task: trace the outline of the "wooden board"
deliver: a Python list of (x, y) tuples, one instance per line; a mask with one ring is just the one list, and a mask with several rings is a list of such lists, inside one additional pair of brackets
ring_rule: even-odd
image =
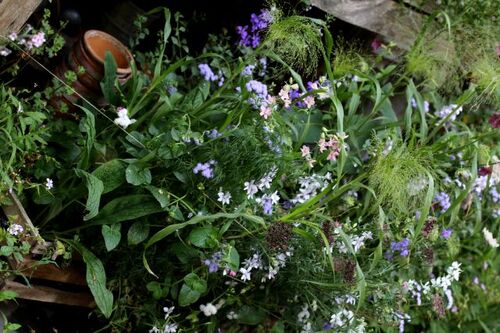
[(397, 46), (405, 50), (409, 50), (414, 43), (427, 17), (428, 16), (415, 11), (404, 5), (391, 0), (311, 0), (312, 5), (344, 21), (384, 36), (387, 40), (395, 42)]
[(12, 32), (18, 32), (21, 28), (26, 22), (31, 15), (38, 7), (42, 2), (44, 0), (0, 0), (0, 35), (6, 37)]
[(24, 258), (23, 262), (18, 263), (16, 267), (22, 274), (29, 278), (34, 278), (58, 282), (83, 286), (87, 286), (84, 267), (79, 267), (74, 264), (67, 268), (60, 268), (53, 264), (40, 264), (35, 260)]
[(27, 286), (21, 283), (7, 280), (3, 289), (13, 291), (17, 293), (17, 297), (21, 299), (25, 299), (43, 302), (53, 303), (91, 308), (95, 308), (95, 303), (91, 293), (79, 292), (72, 292), (62, 291), (57, 289), (44, 286), (37, 286), (35, 285)]

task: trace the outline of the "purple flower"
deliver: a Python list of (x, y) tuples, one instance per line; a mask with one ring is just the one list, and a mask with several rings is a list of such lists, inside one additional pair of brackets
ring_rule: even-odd
[(254, 70), (256, 66), (254, 65), (249, 65), (245, 66), (245, 67), (241, 73), (242, 76), (252, 76)]
[(257, 34), (253, 34), (251, 37), (251, 44), (252, 48), (255, 48), (260, 44), (261, 40), (260, 36)]
[(441, 234), (442, 237), (446, 239), (447, 239), (452, 235), (453, 231), (452, 229), (444, 229)]
[(33, 35), (30, 40), (31, 44), (32, 45), (36, 48), (40, 47), (41, 46), (45, 43), (46, 39), (45, 38), (45, 33), (43, 32), (38, 32), (38, 33)]
[(390, 260), (393, 258), (393, 254), (399, 251), (399, 255), (403, 257), (407, 257), (409, 254), (409, 250), (408, 248), (410, 244), (410, 240), (408, 238), (404, 238), (402, 241), (398, 242), (392, 241), (391, 244), (391, 251), (387, 251), (385, 255), (386, 259)]
[(440, 211), (443, 212), (443, 213), (450, 208), (451, 204), (449, 195), (445, 192), (440, 192), (435, 196), (434, 200), (437, 201), (437, 205), (441, 206), (442, 210)]
[(208, 267), (209, 273), (214, 273), (218, 271), (220, 266), (220, 262), (222, 258), (222, 254), (221, 252), (217, 252), (212, 255), (211, 259), (205, 259), (203, 262), (204, 265)]
[(206, 81), (215, 81), (219, 80), (219, 77), (216, 75), (214, 73), (208, 64), (204, 63), (205, 64), (199, 64), (198, 67), (199, 70), (201, 75), (203, 76)]
[(193, 174), (197, 174), (201, 172), (201, 175), (206, 178), (209, 179), (214, 177), (214, 171), (212, 166), (216, 163), (212, 159), (211, 161), (204, 163), (197, 163), (197, 164), (193, 169)]
[(248, 47), (250, 46), (250, 36), (248, 32), (248, 26), (237, 26), (236, 29), (237, 33), (240, 37), (239, 45), (241, 46)]
[(264, 214), (269, 215), (273, 214), (272, 213), (272, 202), (271, 198), (266, 198), (262, 200), (262, 206)]
[(213, 129), (210, 131), (206, 131), (205, 134), (209, 139), (216, 139), (222, 136), (222, 135), (217, 129)]
[(257, 15), (256, 13), (251, 14), (251, 19), (250, 19), (252, 26), (252, 32), (253, 32), (265, 29), (269, 26), (269, 24), (272, 20), (272, 16), (268, 10), (261, 10), (261, 14)]

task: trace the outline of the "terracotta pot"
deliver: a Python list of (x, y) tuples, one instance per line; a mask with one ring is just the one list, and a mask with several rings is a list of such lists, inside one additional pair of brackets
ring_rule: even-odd
[(51, 102), (54, 107), (59, 108), (61, 103), (65, 104), (72, 110), (74, 110), (74, 103), (78, 101), (80, 95), (94, 103), (101, 104), (99, 100), (102, 96), (101, 92), (100, 83), (104, 76), (104, 64), (106, 52), (109, 51), (113, 56), (117, 65), (116, 75), (120, 83), (124, 83), (131, 77), (131, 68), (130, 64), (133, 59), (132, 55), (126, 46), (112, 36), (104, 32), (96, 30), (89, 30), (77, 41), (68, 55), (67, 59), (60, 64), (55, 72), (58, 77), (64, 80), (64, 73), (69, 70), (78, 72), (80, 68), (84, 68), (84, 73), (78, 75), (77, 80), (72, 84), (72, 88), (77, 92), (74, 94), (55, 97)]

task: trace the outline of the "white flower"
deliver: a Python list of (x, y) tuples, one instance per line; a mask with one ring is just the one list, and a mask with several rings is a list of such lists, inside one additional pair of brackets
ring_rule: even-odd
[(463, 271), (459, 268), (461, 264), (455, 261), (451, 264), (451, 265), (447, 270), (448, 275), (450, 276), (452, 280), (458, 281), (459, 279), (460, 273)]
[(445, 294), (448, 300), (448, 304), (446, 308), (448, 310), (450, 310), (453, 306), (454, 303), (452, 293), (450, 289), (446, 289), (445, 292)]
[(279, 270), (279, 267), (277, 267), (269, 266), (268, 271), (268, 276), (267, 274), (268, 280), (270, 280), (274, 279), (277, 274)]
[(244, 189), (246, 192), (249, 199), (253, 198), (254, 195), (258, 192), (258, 188), (256, 184), (255, 186), (255, 181), (253, 180), (248, 181), (250, 182), (245, 182), (244, 185)]
[(216, 314), (217, 313), (217, 309), (213, 304), (209, 303), (205, 304), (207, 305), (200, 305), (200, 309), (204, 314), (204, 315), (208, 317)]
[(231, 311), (225, 316), (230, 320), (234, 320), (238, 319), (238, 314), (233, 311)]
[(310, 312), (308, 310), (308, 305), (304, 305), (301, 311), (301, 312), (298, 313), (297, 318), (300, 323), (304, 323), (308, 320), (310, 316)]
[(164, 328), (163, 333), (176, 333), (177, 331), (178, 325), (174, 323), (170, 324), (167, 324)]
[(313, 332), (312, 328), (312, 324), (309, 322), (307, 322), (307, 324), (306, 322), (302, 328), (301, 333), (311, 333)]
[(19, 224), (15, 223), (14, 223), (7, 229), (8, 233), (14, 236), (16, 236), (22, 233), (24, 230), (23, 226)]
[(355, 305), (356, 301), (356, 297), (352, 295), (348, 294), (350, 295), (346, 295), (345, 302), (348, 304)]
[(500, 247), (499, 246), (499, 244), (495, 238), (494, 238), (492, 233), (485, 227), (484, 229), (483, 227), (483, 234), (485, 239), (491, 247), (496, 248)]
[(149, 330), (149, 333), (160, 333), (160, 330), (155, 326), (153, 327)]
[(318, 308), (317, 302), (316, 299), (314, 299), (311, 305), (311, 308), (314, 313)]
[(130, 125), (136, 122), (136, 120), (134, 119), (130, 119), (128, 115), (128, 111), (126, 108), (120, 107), (117, 109), (118, 117), (114, 121), (115, 124), (120, 126), (125, 129)]
[(217, 201), (221, 202), (223, 204), (221, 205), (229, 204), (232, 197), (230, 193), (231, 192), (223, 192), (222, 188), (221, 187), (218, 193), (218, 197)]
[(163, 310), (165, 313), (165, 319), (167, 319), (171, 314), (175, 308), (173, 305), (172, 307), (168, 308), (170, 307), (164, 307)]
[(53, 180), (49, 178), (46, 178), (46, 182), (45, 186), (47, 190), (50, 190), (54, 187)]
[(248, 270), (242, 267), (243, 268), (240, 268), (239, 272), (242, 274), (241, 279), (243, 281), (247, 281), (251, 280), (250, 271), (251, 270)]
[(21, 103), (19, 102), (17, 110), (17, 113), (23, 113), (23, 108)]

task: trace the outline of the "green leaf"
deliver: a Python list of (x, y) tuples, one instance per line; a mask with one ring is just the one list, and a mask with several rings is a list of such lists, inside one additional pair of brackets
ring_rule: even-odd
[(147, 290), (151, 292), (155, 300), (160, 300), (166, 297), (167, 297), (168, 293), (169, 293), (169, 289), (168, 287), (164, 288), (160, 283), (156, 281), (151, 281), (153, 282), (149, 282), (146, 286)]
[(205, 248), (211, 248), (217, 245), (217, 230), (212, 227), (198, 227), (200, 228), (193, 229), (189, 235), (188, 240), (194, 245), (198, 247)]
[(7, 246), (5, 245), (0, 247), (0, 255), (3, 256), (10, 256), (13, 252), (14, 250), (12, 246)]
[(169, 198), (169, 192), (165, 190), (152, 186), (148, 186), (146, 187), (159, 203), (162, 208), (166, 208), (169, 204), (170, 199)]
[(90, 164), (91, 155), (94, 145), (96, 133), (95, 124), (95, 119), (94, 114), (85, 107), (80, 108), (85, 112), (86, 116), (82, 121), (81, 125), (86, 133), (87, 133), (84, 148), (83, 146), (82, 156), (78, 163), (78, 169), (87, 169)]
[(144, 184), (150, 184), (152, 179), (152, 176), (150, 170), (141, 166), (137, 164), (130, 164), (126, 169), (126, 178), (127, 182), (131, 184), (136, 186)]
[(148, 194), (133, 194), (135, 195), (122, 196), (114, 199), (102, 208), (100, 212), (87, 226), (106, 224), (112, 224), (136, 219), (163, 211), (154, 197)]
[(128, 244), (131, 245), (136, 245), (140, 243), (146, 239), (148, 237), (150, 228), (149, 224), (145, 221), (139, 221), (132, 224), (132, 225), (129, 229), (127, 234)]
[(88, 195), (86, 205), (86, 210), (88, 213), (83, 217), (84, 221), (94, 218), (98, 214), (99, 210), (99, 206), (101, 197), (104, 187), (103, 182), (99, 179), (91, 174), (79, 169), (76, 169), (75, 172), (77, 176), (84, 179), (88, 190)]
[(271, 333), (285, 333), (284, 321), (277, 321), (273, 326), (271, 330)]
[(181, 288), (179, 295), (179, 306), (186, 306), (195, 303), (199, 298), (207, 289), (207, 282), (194, 273), (190, 273), (184, 277), (184, 283)]
[(114, 249), (119, 243), (121, 239), (121, 225), (119, 224), (113, 224), (111, 225), (103, 225), (101, 230), (105, 243), (106, 248), (108, 252)]
[(125, 176), (125, 167), (124, 163), (119, 160), (115, 159), (107, 162), (101, 165), (92, 172), (92, 176), (93, 175), (102, 181), (104, 186), (103, 193), (107, 193), (112, 191), (122, 185), (126, 181)]
[(9, 290), (1, 290), (0, 293), (0, 301), (11, 300), (15, 299), (17, 297), (17, 293), (13, 291)]
[(84, 247), (79, 243), (70, 241), (74, 248), (78, 250), (87, 266), (86, 279), (90, 290), (95, 300), (97, 306), (107, 319), (111, 316), (113, 305), (113, 295), (111, 291), (106, 288), (106, 276), (103, 264), (95, 255)]
[(223, 259), (227, 264), (232, 271), (238, 271), (240, 263), (240, 257), (238, 252), (234, 246), (230, 246), (230, 248)]
[(115, 87), (115, 83), (117, 80), (116, 72), (117, 70), (117, 66), (116, 61), (113, 56), (111, 52), (106, 51), (105, 55), (104, 68), (104, 76), (103, 80), (100, 85), (104, 96), (107, 102), (111, 104), (116, 104), (117, 98)]

